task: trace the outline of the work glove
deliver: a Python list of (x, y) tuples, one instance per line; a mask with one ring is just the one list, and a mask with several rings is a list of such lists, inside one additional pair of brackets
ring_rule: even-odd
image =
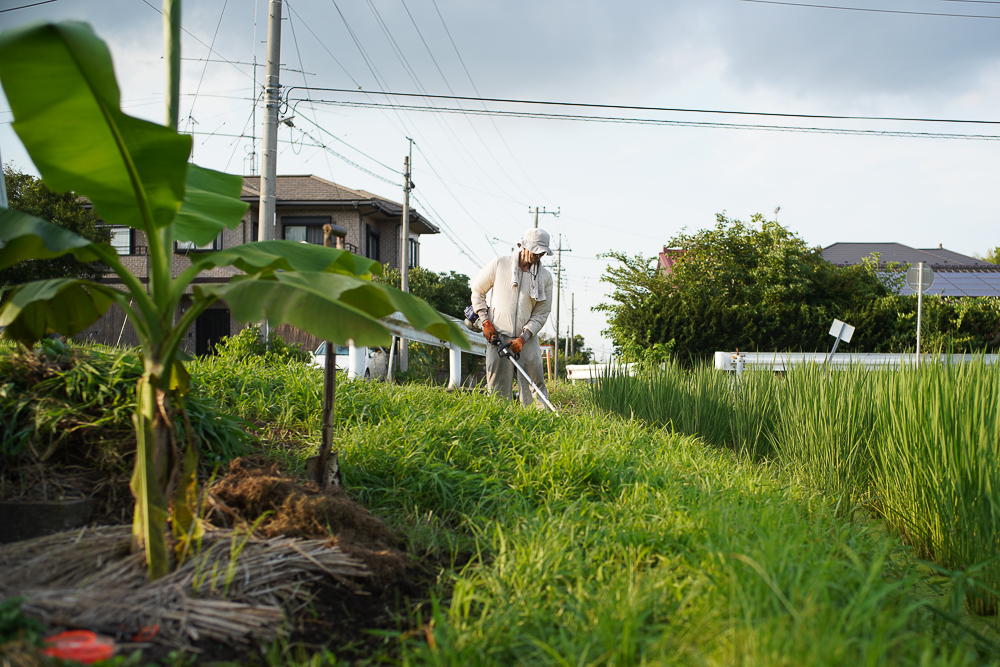
[(511, 340), (509, 349), (515, 354), (519, 354), (523, 347), (524, 341), (520, 336)]
[(492, 343), (498, 336), (497, 332), (492, 323), (492, 321), (487, 319), (482, 322), (484, 336), (488, 342)]

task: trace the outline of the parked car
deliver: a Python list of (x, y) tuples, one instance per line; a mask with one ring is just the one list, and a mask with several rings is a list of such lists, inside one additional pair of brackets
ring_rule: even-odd
[[(383, 378), (387, 375), (388, 353), (384, 348), (371, 348), (361, 347), (360, 349), (365, 358), (365, 368), (363, 374), (364, 379)], [(336, 349), (336, 370), (341, 371), (347, 371), (349, 363), (349, 347), (338, 345)], [(320, 368), (325, 368), (326, 341), (323, 341), (317, 348), (313, 354), (313, 365)]]

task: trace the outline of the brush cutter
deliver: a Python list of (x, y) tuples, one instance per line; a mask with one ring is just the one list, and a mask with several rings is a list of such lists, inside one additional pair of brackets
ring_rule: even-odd
[(540, 388), (535, 384), (524, 370), (517, 362), (519, 358), (519, 354), (513, 352), (510, 348), (513, 341), (509, 341), (501, 346), (497, 337), (489, 342), (498, 347), (498, 353), (500, 357), (508, 359), (529, 384), (535, 393), (557, 417), (559, 414)]

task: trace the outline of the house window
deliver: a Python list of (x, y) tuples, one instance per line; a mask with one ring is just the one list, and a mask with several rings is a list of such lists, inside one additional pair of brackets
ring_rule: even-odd
[(175, 242), (175, 252), (182, 253), (191, 252), (208, 251), (221, 250), (223, 246), (222, 239), (222, 232), (218, 236), (209, 243), (204, 245), (197, 245), (193, 242), (189, 241), (179, 241)]
[(133, 254), (132, 229), (127, 226), (110, 226), (111, 236), (110, 243), (115, 249), (118, 255), (129, 255)]
[(414, 268), (420, 266), (419, 257), (419, 253), (420, 243), (416, 239), (408, 239), (408, 268)]
[[(282, 238), (286, 240), (321, 245), (323, 244), (323, 226), (331, 223), (331, 218), (327, 216), (281, 216)], [(340, 231), (342, 236), (346, 231), (334, 225), (334, 233)]]
[(366, 224), (366, 258), (381, 262), (380, 243), (380, 233), (369, 225)]

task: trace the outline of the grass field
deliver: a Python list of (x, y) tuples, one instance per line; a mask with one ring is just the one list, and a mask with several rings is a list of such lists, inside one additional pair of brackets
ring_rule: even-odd
[(859, 367), (827, 374), (818, 366), (799, 367), (782, 375), (766, 372), (745, 373), (739, 378), (704, 367), (688, 371), (672, 366), (640, 378), (608, 377), (593, 393), (596, 402), (608, 411), (693, 434), (757, 460), (768, 460), (834, 499), (847, 515), (862, 509), (879, 518), (891, 531), (913, 547), (916, 556), (935, 561), (963, 590), (973, 612), (995, 615), (1000, 583), (1000, 369), (978, 360), (962, 365), (931, 364), (918, 370), (870, 370)]
[[(914, 560), (914, 551), (878, 524), (845, 510), (842, 487), (821, 484), (805, 467), (767, 463), (781, 415), (795, 403), (775, 400), (776, 386), (747, 384), (730, 399), (731, 386), (708, 374), (690, 376), (683, 387), (658, 389), (681, 409), (693, 434), (700, 415), (715, 415), (701, 435), (684, 435), (678, 425), (637, 409), (616, 416), (586, 388), (555, 383), (551, 393), (564, 415), (560, 418), (475, 392), (450, 393), (434, 387), (360, 382), (338, 384), (336, 443), (349, 493), (400, 533), (412, 556), (444, 564), (432, 598), (414, 610), (399, 632), (383, 634), (371, 664), (438, 665), (1000, 665), (998, 633), (955, 607), (951, 584)], [(240, 361), (205, 358), (188, 364), (195, 385), (190, 400), (256, 423), (260, 440), (250, 444), (298, 472), (320, 443), (321, 373), (297, 363), (265, 363), (253, 357)], [(266, 657), (267, 664), (337, 664), (337, 647), (312, 655), (276, 644)], [(749, 413), (731, 418), (728, 400), (755, 405), (769, 395), (766, 423)], [(874, 463), (856, 473), (878, 480)]]
[[(338, 386), (336, 442), (349, 491), (403, 535), (414, 554), (434, 554), (454, 565), (441, 574), (437, 600), (417, 611), (425, 631), (385, 637), (385, 657), (407, 664), (698, 665), (997, 664), (996, 635), (971, 630), (928, 586), (928, 570), (913, 563), (912, 552), (874, 523), (853, 522), (838, 511), (837, 499), (786, 469), (760, 464), (733, 451), (635, 419), (616, 417), (593, 407), (586, 389), (555, 385), (552, 394), (567, 413), (560, 419), (475, 393), (448, 393), (436, 388), (357, 382)], [(293, 465), (312, 452), (319, 439), (319, 374), (298, 368), (239, 368), (207, 360), (192, 365), (192, 371), (225, 405), (246, 419), (263, 420), (286, 438), (274, 453)]]

